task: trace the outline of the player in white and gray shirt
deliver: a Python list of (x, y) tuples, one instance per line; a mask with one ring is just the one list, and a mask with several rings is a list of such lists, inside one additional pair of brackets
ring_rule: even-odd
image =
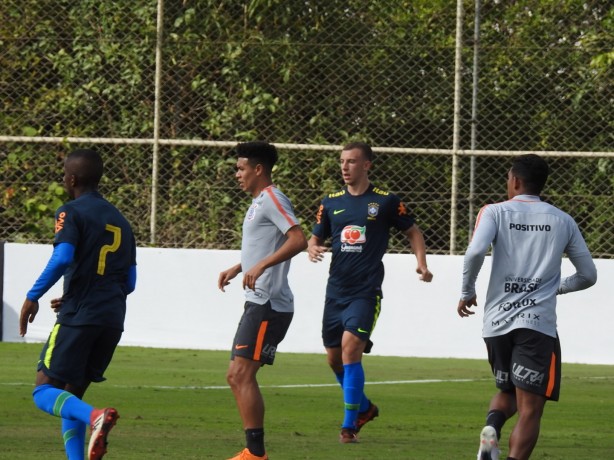
[(252, 202), (244, 218), (241, 254), (241, 262), (219, 273), (218, 286), (222, 291), (239, 273), (243, 272), (242, 286), (245, 292), (246, 302), (233, 342), (227, 378), (238, 407), (246, 437), (246, 448), (230, 460), (267, 460), (264, 443), (264, 403), (256, 377), (257, 373), (264, 364), (273, 364), (278, 344), (283, 340), (291, 322), (294, 309), (293, 298), (287, 279), (291, 258), (307, 247), (307, 240), (294, 213), (289, 199), (273, 185), (271, 175), (273, 167), (277, 160), (277, 149), (271, 144), (256, 141), (237, 144), (236, 177), (241, 188), (252, 196)]
[[(485, 206), (478, 215), (474, 235), (465, 255), (461, 299), (468, 300), (475, 296), (475, 283), (486, 254), (492, 243), (492, 266), (484, 310), (483, 337), (502, 335), (516, 328), (526, 328), (535, 330), (556, 338), (556, 295), (587, 288), (594, 283), (595, 267), (588, 249), (575, 221), (566, 213), (532, 195), (518, 195), (506, 202)], [(576, 268), (578, 273), (561, 280), (561, 260), (564, 252)]]
[[(472, 240), (465, 254), (461, 297), (457, 309), (459, 315), (464, 318), (475, 313), (469, 307), (477, 305), (475, 282), (488, 250), (492, 246), (492, 266), (484, 309), (483, 337), (486, 343), (491, 366), (499, 392), (493, 397), (481, 438), (478, 460), (499, 460), (498, 438), (505, 421), (518, 412), (519, 418), (510, 439), (509, 459), (528, 459), (538, 439), (541, 416), (546, 400), (558, 400), (560, 385), (560, 344), (556, 327), (556, 295), (586, 289), (596, 282), (596, 269), (586, 244), (574, 220), (567, 214), (539, 198), (549, 172), (546, 162), (537, 155), (523, 155), (516, 158), (508, 174), (507, 188), (509, 201), (486, 206), (479, 213)], [(565, 253), (576, 269), (576, 274), (561, 280), (561, 261)]]
[[(299, 225), (290, 201), (280, 190), (273, 185), (269, 185), (261, 191), (259, 195), (253, 199), (252, 203), (247, 212), (243, 224), (243, 232), (241, 252), (241, 266), (243, 271), (247, 272), (272, 253), (278, 250), (287, 239), (286, 234), (290, 228)], [(279, 312), (294, 312), (294, 299), (288, 283), (288, 274), (291, 260), (288, 259), (266, 269), (256, 281), (254, 289), (246, 288), (245, 293), (246, 300), (260, 305), (270, 301), (272, 309)]]

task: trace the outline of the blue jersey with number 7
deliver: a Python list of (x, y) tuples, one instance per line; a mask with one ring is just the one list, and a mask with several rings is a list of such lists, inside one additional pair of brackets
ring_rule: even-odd
[(64, 274), (64, 290), (58, 320), (60, 324), (76, 326), (93, 325), (101, 325), (123, 329), (126, 307), (127, 283), (130, 267), (136, 264), (136, 248), (134, 236), (130, 225), (118, 209), (101, 196), (97, 191), (84, 194), (60, 207), (56, 212), (55, 235), (55, 245), (66, 242), (72, 244), (75, 248), (74, 260)]

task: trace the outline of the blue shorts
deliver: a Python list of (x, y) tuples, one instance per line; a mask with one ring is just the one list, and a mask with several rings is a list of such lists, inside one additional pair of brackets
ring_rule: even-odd
[(322, 332), (323, 343), (326, 348), (335, 348), (340, 347), (344, 331), (348, 331), (360, 338), (361, 340), (368, 341), (374, 329), (381, 310), (381, 295), (377, 294), (371, 297), (348, 299), (340, 299), (326, 298), (323, 317)]
[(38, 364), (37, 369), (49, 377), (64, 383), (80, 386), (93, 382), (100, 382), (105, 380), (103, 374), (110, 363), (117, 345), (120, 340), (122, 334), (121, 330), (104, 326), (69, 326), (56, 323), (47, 341), (42, 350)]

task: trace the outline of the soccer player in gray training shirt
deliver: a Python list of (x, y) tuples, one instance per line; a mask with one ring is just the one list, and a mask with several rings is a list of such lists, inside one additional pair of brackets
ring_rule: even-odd
[[(498, 460), (500, 453), (498, 442), (504, 422), (518, 412), (518, 420), (510, 436), (508, 459), (518, 460), (528, 459), (538, 439), (541, 417), (547, 400), (559, 400), (561, 356), (556, 326), (556, 295), (585, 289), (596, 283), (596, 269), (586, 244), (574, 220), (567, 214), (555, 207), (542, 201), (539, 196), (547, 180), (549, 169), (545, 160), (535, 154), (516, 156), (508, 173), (507, 185), (508, 201), (483, 207), (479, 212), (472, 240), (465, 254), (461, 297), (457, 309), (459, 315), (464, 318), (475, 313), (469, 308), (477, 305), (475, 283), (487, 251), (492, 246), (492, 266), (484, 310), (483, 336), (487, 347), (489, 361), (499, 392), (492, 398), (485, 426), (481, 433), (478, 460)], [(576, 269), (576, 274), (561, 280), (561, 261), (565, 253)]]
[(277, 347), (286, 334), (293, 315), (293, 297), (287, 279), (291, 258), (307, 247), (307, 240), (294, 213), (289, 199), (272, 184), (271, 171), (277, 159), (277, 151), (273, 145), (263, 142), (248, 142), (237, 145), (237, 178), (241, 188), (254, 197), (243, 222), (243, 234), (240, 263), (220, 273), (217, 286), (222, 290), (242, 271), (246, 300), (244, 310), (232, 346), (231, 359), (227, 374), (227, 380), (233, 392), (242, 420), (246, 438), (246, 448), (230, 460), (267, 460), (264, 444), (264, 403), (256, 378), (257, 371), (265, 364), (273, 364)]

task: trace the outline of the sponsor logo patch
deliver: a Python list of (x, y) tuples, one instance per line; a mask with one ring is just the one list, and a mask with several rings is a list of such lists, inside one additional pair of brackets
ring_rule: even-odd
[(55, 223), (55, 233), (57, 233), (62, 230), (64, 225), (66, 214), (64, 211), (59, 214), (57, 219)]

